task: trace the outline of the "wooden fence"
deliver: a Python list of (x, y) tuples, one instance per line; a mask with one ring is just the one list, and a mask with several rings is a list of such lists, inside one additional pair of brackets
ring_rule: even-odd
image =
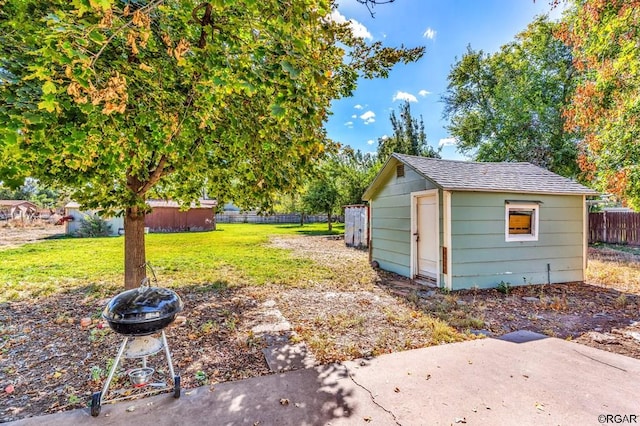
[(589, 243), (594, 243), (598, 242), (614, 244), (640, 245), (640, 213), (632, 212), (598, 212), (596, 213), (589, 213)]
[[(250, 223), (275, 224), (300, 223), (300, 214), (277, 214), (265, 216), (252, 213), (238, 213), (228, 214), (220, 213), (215, 215), (216, 223)], [(304, 215), (304, 223), (327, 223), (327, 215)], [(333, 221), (338, 222), (344, 222), (344, 216), (333, 216)]]

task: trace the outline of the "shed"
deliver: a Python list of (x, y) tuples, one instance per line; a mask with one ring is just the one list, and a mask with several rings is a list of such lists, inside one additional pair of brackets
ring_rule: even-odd
[(150, 232), (169, 232), (202, 231), (215, 230), (215, 209), (217, 206), (217, 200), (209, 200), (201, 199), (199, 205), (193, 202), (187, 210), (182, 210), (179, 203), (174, 201), (160, 200), (148, 200), (147, 203), (153, 210), (145, 216), (145, 226), (148, 227)]
[(344, 206), (344, 223), (345, 227), (344, 234), (345, 246), (361, 248), (367, 247), (369, 238), (368, 232), (369, 228), (368, 223), (368, 205), (358, 204), (360, 205), (350, 205)]
[(80, 204), (72, 201), (66, 204), (64, 208), (64, 216), (61, 221), (65, 226), (65, 233), (70, 235), (75, 234), (81, 229), (82, 221), (85, 217), (98, 215), (106, 222), (109, 227), (110, 232), (108, 233), (112, 236), (117, 236), (124, 227), (124, 216), (104, 217), (100, 216), (97, 211), (89, 210), (81, 210)]
[(383, 269), (414, 279), (424, 280), (451, 290), (495, 287), (501, 283), (517, 285), (584, 281), (587, 257), (588, 215), (585, 197), (598, 194), (589, 188), (529, 163), (487, 163), (445, 160), (405, 155), (393, 153), (363, 195), (363, 199), (370, 203), (370, 257)]

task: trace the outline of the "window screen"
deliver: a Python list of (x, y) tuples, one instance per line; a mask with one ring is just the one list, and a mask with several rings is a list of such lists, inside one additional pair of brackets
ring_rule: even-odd
[(505, 237), (506, 241), (538, 241), (539, 211), (539, 204), (529, 204), (507, 203), (505, 206)]

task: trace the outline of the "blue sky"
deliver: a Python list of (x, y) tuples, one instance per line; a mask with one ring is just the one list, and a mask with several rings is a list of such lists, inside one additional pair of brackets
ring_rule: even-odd
[(448, 159), (462, 159), (445, 128), (447, 123), (442, 116), (443, 104), (440, 99), (447, 89), (447, 78), (452, 66), (465, 52), (468, 44), (475, 50), (482, 50), (486, 53), (496, 52), (503, 45), (513, 40), (537, 15), (550, 14), (552, 19), (557, 19), (562, 11), (551, 9), (548, 0), (447, 0), (396, 0), (391, 4), (379, 5), (374, 8), (375, 17), (371, 17), (366, 7), (355, 0), (340, 0), (337, 19), (350, 20), (355, 31), (371, 41), (383, 41), (384, 45), (413, 47), (421, 45), (426, 46), (426, 53), (418, 62), (406, 65), (396, 65), (387, 79), (361, 80), (352, 97), (335, 101), (332, 106), (333, 113), (326, 126), (329, 138), (365, 152), (376, 152), (378, 138), (393, 133), (389, 118), (391, 111), (396, 111), (405, 98), (411, 102), (412, 115), (416, 118), (422, 115), (428, 142), (435, 148), (443, 144), (442, 157)]

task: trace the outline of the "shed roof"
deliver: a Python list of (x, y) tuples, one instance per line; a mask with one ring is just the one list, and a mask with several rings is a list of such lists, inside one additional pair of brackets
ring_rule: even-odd
[(394, 153), (365, 192), (363, 199), (368, 200), (373, 196), (383, 181), (382, 176), (388, 173), (388, 169), (399, 162), (408, 166), (441, 189), (451, 191), (502, 192), (539, 194), (576, 195), (597, 195), (597, 192), (574, 181), (527, 162), (474, 162), (447, 160), (407, 155)]
[[(175, 208), (179, 208), (180, 204), (178, 202), (171, 200), (147, 200), (148, 205), (153, 208), (164, 207)], [(189, 208), (212, 208), (217, 206), (217, 200), (201, 199), (200, 198), (198, 206), (195, 202), (191, 203)]]

